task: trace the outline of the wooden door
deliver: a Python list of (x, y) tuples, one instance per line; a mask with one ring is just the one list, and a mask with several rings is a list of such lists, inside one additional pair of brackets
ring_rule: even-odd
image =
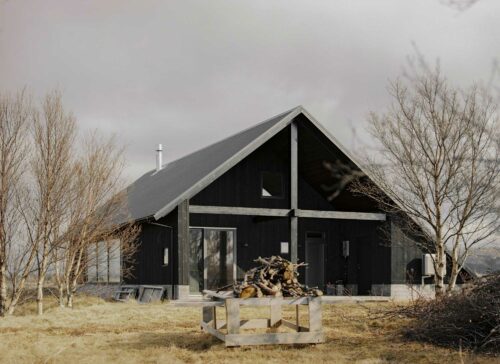
[(358, 295), (368, 295), (371, 293), (372, 277), (372, 261), (371, 242), (369, 238), (363, 237), (356, 239), (357, 270), (357, 275)]
[(325, 240), (324, 233), (318, 232), (306, 232), (306, 246), (305, 253), (307, 266), (305, 270), (306, 274), (305, 278), (306, 284), (310, 287), (317, 287), (323, 290), (325, 285), (324, 281), (325, 271)]

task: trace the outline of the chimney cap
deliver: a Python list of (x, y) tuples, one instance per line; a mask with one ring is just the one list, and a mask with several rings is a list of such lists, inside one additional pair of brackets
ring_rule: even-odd
[(156, 151), (156, 172), (160, 171), (161, 170), (163, 166), (162, 157), (162, 153), (163, 149), (162, 144), (158, 144), (158, 147)]

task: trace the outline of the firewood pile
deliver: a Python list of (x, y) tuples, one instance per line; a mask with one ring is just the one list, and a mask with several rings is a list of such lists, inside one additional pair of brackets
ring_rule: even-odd
[(241, 283), (233, 285), (233, 291), (236, 296), (241, 298), (260, 297), (266, 296), (285, 297), (323, 296), (323, 292), (316, 287), (309, 288), (299, 283), (297, 278), (300, 274), (296, 271), (300, 267), (308, 265), (304, 263), (295, 264), (279, 256), (272, 256), (269, 258), (264, 258), (260, 257), (253, 261), (260, 265), (253, 268), (246, 272), (243, 280)]

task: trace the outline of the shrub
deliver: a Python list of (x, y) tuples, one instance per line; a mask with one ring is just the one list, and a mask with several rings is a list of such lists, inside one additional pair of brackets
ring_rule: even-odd
[(419, 300), (410, 306), (400, 310), (403, 314), (414, 319), (405, 331), (405, 335), (412, 339), (426, 341), (439, 345), (465, 348), (477, 351), (496, 353), (500, 353), (500, 272), (478, 279), (466, 288), (449, 296), (434, 300)]

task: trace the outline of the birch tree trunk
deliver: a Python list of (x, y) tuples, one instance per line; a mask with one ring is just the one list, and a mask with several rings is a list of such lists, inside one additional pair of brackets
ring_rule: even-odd
[(436, 258), (434, 262), (435, 270), (435, 291), (436, 297), (442, 297), (445, 293), (444, 279), (445, 277), (445, 268), (443, 263), (443, 259), (445, 255), (445, 251), (444, 246), (442, 243), (437, 242), (436, 245), (437, 250), (436, 251)]
[(8, 309), (7, 280), (8, 265), (11, 259), (9, 255), (12, 242), (16, 235), (17, 226), (19, 222), (19, 215), (16, 210), (17, 191), (14, 187), (19, 185), (25, 172), (27, 131), (32, 112), (31, 104), (24, 90), (14, 95), (0, 94), (0, 316), (4, 316)]
[(73, 301), (74, 293), (73, 291), (69, 291), (67, 297), (67, 307), (69, 308), (73, 308)]
[(72, 151), (76, 134), (76, 125), (74, 117), (65, 111), (62, 105), (61, 95), (57, 92), (53, 92), (46, 95), (44, 101), (41, 115), (36, 114), (32, 132), (33, 136), (34, 152), (32, 164), (32, 170), (35, 192), (31, 202), (33, 214), (31, 220), (26, 222), (37, 227), (33, 243), (37, 248), (37, 256), (39, 260), (37, 268), (37, 300), (38, 314), (43, 314), (43, 290), (46, 279), (47, 269), (55, 262), (51, 260), (56, 254), (64, 239), (60, 232), (68, 216), (69, 199), (71, 196), (72, 180), (74, 169), (74, 158)]
[(81, 266), (83, 255), (83, 250), (82, 248), (79, 252), (78, 257), (76, 260), (73, 270), (72, 278), (69, 282), (67, 292), (67, 305), (69, 308), (73, 308), (73, 299), (74, 295), (76, 292), (79, 274), (80, 271), (81, 273)]
[(446, 291), (451, 292), (455, 289), (458, 276), (458, 275), (460, 271), (460, 265), (458, 253), (458, 247), (454, 247), (456, 248), (452, 249), (451, 256), (452, 260), (451, 271), (449, 275), (448, 286)]
[(7, 310), (7, 287), (5, 262), (4, 259), (0, 257), (0, 316), (4, 316)]
[(55, 260), (54, 264), (55, 266), (55, 277), (58, 289), (58, 296), (59, 306), (61, 307), (65, 307), (65, 302), (64, 298), (65, 296), (64, 291), (64, 287), (63, 278), (60, 276), (64, 273), (61, 272), (60, 262), (60, 258), (57, 253), (57, 248), (53, 256), (53, 260)]
[(37, 295), (36, 299), (37, 305), (37, 314), (42, 316), (43, 312), (43, 300), (44, 294), (43, 296), (44, 280), (44, 276), (40, 276), (37, 281), (37, 287), (36, 285), (37, 291)]
[(24, 290), (26, 282), (31, 272), (35, 258), (36, 252), (37, 252), (36, 247), (32, 246), (28, 246), (22, 255), (27, 257), (26, 261), (18, 264), (20, 267), (21, 271), (17, 278), (15, 277), (18, 281), (16, 285), (12, 290), (10, 300), (8, 307), (8, 314), (11, 315), (13, 314), (16, 308), (20, 298)]
[[(437, 67), (434, 71), (426, 66), (415, 70), (415, 74), (405, 77), (406, 81), (400, 79), (391, 84), (390, 91), (394, 101), (385, 113), (370, 115), (370, 132), (380, 144), (380, 154), (365, 157), (365, 175), (357, 178), (351, 185), (351, 190), (369, 197), (378, 203), (380, 208), (401, 221), (401, 229), (425, 253), (435, 254), (434, 269), (435, 292), (437, 297), (452, 291), (466, 259), (479, 244), (490, 242), (500, 227), (498, 213), (500, 193), (500, 129), (496, 103), (486, 91), (473, 86), (465, 90), (452, 87)], [(451, 260), (451, 271), (446, 273), (446, 256)], [(449, 285), (445, 288), (445, 278), (449, 277)], [(424, 65), (426, 60), (418, 59)]]
[(59, 307), (63, 308), (64, 306), (65, 308), (65, 296), (64, 287), (63, 285), (59, 285), (58, 288), (58, 295)]

